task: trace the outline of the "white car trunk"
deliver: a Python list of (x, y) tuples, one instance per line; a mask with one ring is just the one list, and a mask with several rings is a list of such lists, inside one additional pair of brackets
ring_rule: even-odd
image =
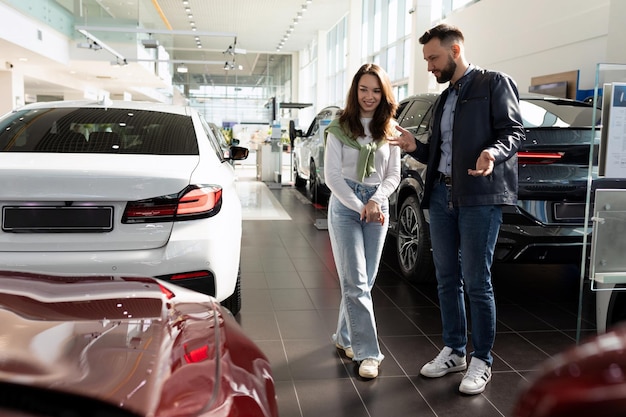
[[(172, 228), (172, 222), (141, 224), (122, 224), (121, 219), (127, 202), (179, 193), (187, 186), (199, 160), (199, 156), (172, 156), (116, 154), (61, 154), (5, 153), (0, 155), (0, 200), (3, 230), (0, 234), (0, 251), (43, 251), (47, 252), (62, 251), (87, 251), (147, 249), (161, 247), (167, 242)], [(112, 208), (112, 230), (106, 232), (90, 230), (86, 232), (37, 232), (9, 231), (5, 224), (6, 216), (11, 207), (95, 207)]]

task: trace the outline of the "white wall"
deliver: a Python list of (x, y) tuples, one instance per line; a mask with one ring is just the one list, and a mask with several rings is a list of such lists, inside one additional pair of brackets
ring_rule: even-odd
[[(460, 27), (466, 37), (466, 51), (469, 61), (481, 67), (506, 72), (515, 79), (521, 92), (527, 92), (532, 77), (579, 70), (579, 90), (590, 90), (594, 88), (597, 64), (610, 63), (626, 64), (626, 0), (481, 0), (451, 14), (445, 21)], [(409, 91), (413, 93), (439, 90), (446, 86), (438, 85), (427, 69), (418, 39), (433, 24), (430, 20), (431, 12), (431, 0), (415, 0), (415, 11), (412, 17), (413, 27), (412, 39), (414, 56), (411, 74), (409, 80)], [(352, 52), (361, 50), (360, 41), (361, 0), (351, 0), (350, 31), (351, 37), (348, 41)], [(325, 65), (319, 65), (318, 80), (325, 80)], [(327, 86), (318, 81), (318, 99), (325, 95), (321, 90)], [(320, 34), (318, 41), (321, 45), (325, 44), (325, 34)], [(349, 56), (349, 66), (356, 65), (354, 56)], [(347, 76), (352, 77), (354, 71), (348, 71)], [(323, 47), (318, 51), (323, 54)]]
[[(506, 72), (516, 80), (520, 91), (527, 91), (532, 77), (575, 70), (579, 70), (579, 89), (590, 89), (594, 88), (597, 63), (607, 62), (607, 45), (612, 38), (624, 39), (624, 0), (523, 0), (482, 0), (453, 14), (445, 21), (457, 25), (463, 32), (466, 39), (466, 53), (469, 61), (482, 67)], [(609, 33), (609, 20), (615, 21), (614, 27), (619, 26), (621, 35)], [(621, 46), (621, 56), (614, 56), (612, 60), (619, 59), (626, 64), (626, 53)], [(620, 16), (612, 15), (612, 5), (617, 12), (619, 2)]]

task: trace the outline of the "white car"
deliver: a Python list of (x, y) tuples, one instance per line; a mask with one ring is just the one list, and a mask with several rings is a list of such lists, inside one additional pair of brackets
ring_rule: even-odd
[(332, 120), (340, 116), (342, 109), (335, 106), (330, 106), (322, 109), (311, 123), (305, 133), (299, 130), (294, 130), (290, 129), (290, 135), (293, 142), (293, 170), (295, 187), (304, 187), (308, 179), (311, 198), (314, 203), (325, 203), (330, 195), (330, 191), (325, 183), (324, 174), (324, 140), (323, 136), (325, 128)]
[[(197, 112), (188, 107), (136, 102), (77, 102), (65, 101), (27, 105), (0, 118), (0, 200), (2, 229), (0, 233), (0, 265), (4, 269), (77, 275), (130, 275), (153, 276), (215, 297), (236, 315), (240, 308), (240, 254), (242, 225), (241, 206), (235, 186), (235, 173), (208, 124)], [(246, 159), (248, 149), (232, 146), (229, 159)]]

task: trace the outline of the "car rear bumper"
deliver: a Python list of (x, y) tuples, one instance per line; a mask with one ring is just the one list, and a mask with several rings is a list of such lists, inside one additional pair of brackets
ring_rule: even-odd
[[(500, 231), (493, 260), (497, 262), (529, 263), (581, 264), (584, 234), (582, 227), (574, 226), (521, 226), (513, 224), (502, 224)], [(587, 242), (588, 250), (590, 246), (590, 235), (588, 235)]]
[(238, 275), (240, 255), (240, 245), (227, 246), (222, 238), (209, 240), (172, 240), (164, 247), (155, 249), (122, 251), (48, 252), (0, 252), (0, 263), (3, 269), (9, 270), (72, 275), (114, 275), (147, 276), (166, 278), (175, 274), (198, 271), (208, 271), (204, 276), (213, 276), (213, 282), (198, 283), (199, 279), (190, 279), (187, 286), (184, 280), (171, 280), (172, 283), (187, 287), (207, 293), (222, 301), (233, 293)]

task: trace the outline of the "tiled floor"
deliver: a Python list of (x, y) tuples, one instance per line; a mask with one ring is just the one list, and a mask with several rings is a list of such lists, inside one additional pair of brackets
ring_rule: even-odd
[[(578, 269), (573, 266), (494, 266), (494, 276), (498, 313), (497, 335), (494, 350), (493, 379), (482, 395), (466, 396), (457, 392), (462, 373), (451, 374), (436, 380), (419, 376), (419, 368), (441, 349), (441, 330), (436, 289), (433, 284), (414, 285), (404, 280), (395, 271), (395, 256), (392, 250), (386, 250), (374, 292), (374, 302), (381, 346), (386, 357), (382, 363), (379, 377), (373, 380), (364, 380), (358, 376), (355, 365), (337, 351), (330, 340), (335, 328), (339, 302), (339, 288), (327, 232), (315, 227), (316, 220), (325, 218), (324, 208), (315, 208), (302, 192), (288, 185), (268, 188), (265, 184), (257, 182), (239, 166), (239, 190), (244, 208), (244, 221), (242, 245), (242, 310), (238, 319), (245, 330), (265, 352), (271, 361), (277, 388), (281, 417), (320, 416), (328, 417), (451, 416), (509, 416), (519, 389), (531, 378), (535, 367), (552, 355), (576, 344), (579, 284)], [(593, 321), (583, 320), (584, 336), (593, 333)]]

